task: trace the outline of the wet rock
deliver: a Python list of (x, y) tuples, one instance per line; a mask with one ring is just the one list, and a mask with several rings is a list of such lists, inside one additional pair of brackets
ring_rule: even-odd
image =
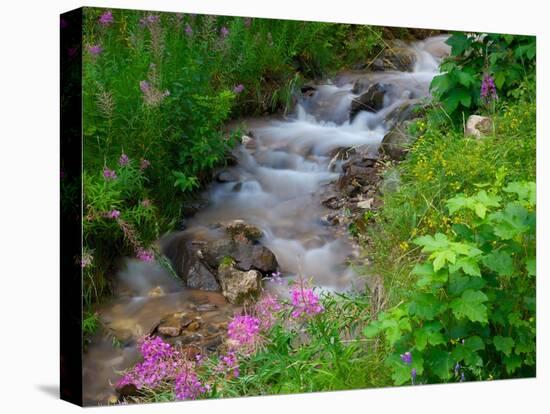
[(221, 264), (218, 269), (218, 276), (222, 289), (222, 293), (227, 300), (233, 304), (250, 304), (255, 302), (260, 293), (261, 287), (261, 273), (255, 270), (243, 271), (236, 268), (232, 265)]
[(255, 226), (247, 223), (241, 220), (235, 220), (226, 226), (226, 232), (233, 238), (244, 239), (253, 242), (259, 240), (263, 235), (262, 230)]
[(404, 121), (394, 126), (384, 137), (381, 144), (380, 149), (381, 152), (387, 155), (393, 160), (402, 160), (416, 139), (417, 137), (409, 133), (409, 127), (412, 121)]
[(156, 287), (150, 290), (147, 295), (149, 297), (160, 297), (165, 295), (165, 293), (162, 287), (160, 286), (156, 286)]
[(222, 344), (222, 338), (223, 337), (219, 336), (214, 337), (214, 338), (206, 340), (204, 344), (205, 349), (210, 352), (215, 352)]
[(199, 347), (191, 345), (187, 345), (189, 346), (182, 346), (180, 350), (180, 354), (187, 360), (192, 361), (196, 361), (198, 355), (201, 355), (201, 350)]
[(242, 188), (242, 182), (239, 182), (235, 184), (232, 189), (233, 192), (240, 192)]
[(404, 102), (391, 111), (386, 118), (385, 123), (390, 128), (399, 123), (416, 118), (421, 117), (425, 115), (427, 103), (420, 99), (412, 99)]
[(397, 46), (399, 47), (392, 47), (388, 48), (382, 53), (381, 58), (383, 70), (412, 71), (416, 60), (416, 55), (410, 48)]
[(194, 262), (192, 249), (190, 249), (190, 242), (183, 233), (176, 233), (164, 238), (160, 242), (161, 252), (169, 259), (177, 275), (185, 282), (187, 282), (187, 276)]
[(471, 136), (479, 139), (484, 136), (491, 133), (493, 130), (493, 122), (491, 118), (483, 116), (474, 115), (470, 115), (467, 120), (466, 125), (465, 132), (465, 136)]
[[(210, 267), (216, 268), (226, 260), (230, 259), (235, 262), (235, 268), (245, 271), (253, 269), (261, 271), (263, 273), (270, 273), (277, 270), (277, 262), (274, 254), (264, 246), (238, 240), (226, 239), (219, 239), (207, 243), (203, 249), (203, 253), (205, 260)], [(220, 279), (218, 273), (218, 281)]]
[(369, 87), (366, 91), (352, 101), (351, 105), (350, 114), (350, 118), (352, 121), (359, 111), (376, 112), (383, 108), (384, 104), (384, 97), (389, 86), (379, 83), (375, 83)]
[(230, 182), (234, 182), (238, 181), (238, 176), (237, 176), (232, 172), (228, 170), (221, 170), (216, 176), (216, 180), (219, 182), (223, 183)]
[(241, 142), (243, 146), (247, 149), (251, 150), (255, 150), (256, 148), (256, 141), (251, 134), (247, 135), (243, 135), (241, 138)]
[(204, 304), (201, 304), (196, 307), (196, 310), (199, 312), (207, 312), (212, 311), (218, 308), (216, 304), (208, 303)]
[(194, 320), (188, 324), (185, 328), (186, 331), (195, 332), (193, 331), (198, 331), (201, 327), (201, 322), (197, 320)]
[(335, 210), (339, 209), (344, 206), (344, 202), (343, 197), (342, 197), (338, 195), (332, 195), (328, 197), (321, 201), (321, 205), (322, 204), (328, 208)]
[(174, 314), (163, 318), (157, 328), (157, 332), (162, 335), (171, 337), (175, 337), (179, 336), (182, 328), (182, 319), (181, 314)]
[(317, 88), (313, 85), (309, 84), (301, 87), (301, 93), (306, 96), (308, 97), (313, 95), (316, 92)]
[(367, 89), (370, 85), (370, 81), (367, 79), (363, 78), (359, 78), (354, 82), (353, 87), (351, 91), (354, 94), (359, 94), (367, 90)]
[(220, 286), (215, 277), (205, 265), (199, 260), (195, 260), (195, 262), (190, 269), (187, 278), (187, 286), (193, 288), (209, 291), (220, 291)]

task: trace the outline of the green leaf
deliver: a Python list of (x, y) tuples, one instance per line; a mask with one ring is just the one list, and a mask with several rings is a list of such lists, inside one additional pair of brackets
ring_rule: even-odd
[(379, 334), (381, 330), (381, 324), (379, 321), (376, 321), (372, 322), (363, 329), (363, 334), (368, 338), (372, 338)]
[(440, 302), (434, 295), (426, 293), (417, 293), (413, 295), (412, 300), (409, 305), (409, 312), (414, 315), (426, 320), (432, 320), (438, 315), (446, 309), (446, 304)]
[(503, 211), (499, 211), (491, 214), (489, 218), (493, 223), (494, 231), (497, 236), (504, 240), (512, 239), (519, 234), (526, 232), (529, 227), (528, 216), (528, 212), (524, 207), (517, 203), (509, 203)]
[(444, 267), (447, 262), (451, 263), (455, 263), (456, 259), (456, 255), (453, 251), (449, 250), (443, 250), (443, 251), (435, 253), (430, 257), (433, 258), (433, 263), (434, 271), (438, 271)]
[(512, 258), (508, 252), (500, 250), (502, 251), (494, 251), (492, 252), (484, 258), (484, 263), (488, 268), (492, 270), (496, 273), (502, 276), (512, 276), (514, 272), (514, 266)]
[(519, 200), (523, 200), (528, 202), (533, 207), (536, 203), (536, 184), (533, 182), (513, 182), (504, 188), (504, 191), (517, 194)]
[(501, 352), (508, 356), (509, 355), (511, 354), (513, 346), (514, 346), (515, 342), (512, 338), (508, 337), (496, 336), (493, 339), (493, 343), (495, 347), (496, 350)]
[(475, 83), (475, 81), (474, 77), (470, 74), (466, 72), (462, 71), (456, 71), (456, 75), (458, 79), (458, 82), (467, 88)]
[(514, 355), (505, 356), (504, 361), (507, 373), (509, 374), (513, 374), (522, 364), (522, 359), (520, 356), (513, 354)]
[(452, 301), (450, 305), (454, 315), (459, 319), (466, 317), (473, 322), (487, 323), (487, 308), (483, 303), (488, 300), (487, 296), (481, 291), (465, 290), (459, 299), (458, 297)]
[(451, 46), (452, 54), (453, 56), (457, 56), (462, 54), (468, 49), (472, 42), (472, 40), (466, 35), (462, 33), (456, 33), (449, 37), (446, 41), (447, 44)]
[(526, 269), (528, 273), (528, 276), (532, 276), (532, 277), (536, 276), (536, 258), (534, 257), (528, 257), (526, 261)]
[(428, 362), (433, 373), (438, 376), (441, 380), (446, 381), (450, 379), (454, 368), (454, 361), (451, 357), (450, 353), (446, 351), (436, 349), (431, 351)]
[(458, 269), (462, 269), (465, 274), (473, 276), (481, 277), (481, 272), (478, 263), (477, 258), (469, 257), (463, 257), (458, 259), (455, 264), (449, 267), (449, 271), (452, 273), (456, 272)]

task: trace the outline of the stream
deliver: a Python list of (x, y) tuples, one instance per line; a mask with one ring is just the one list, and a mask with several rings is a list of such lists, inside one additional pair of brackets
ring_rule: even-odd
[[(429, 96), (429, 84), (438, 71), (440, 60), (449, 53), (449, 48), (444, 42), (448, 36), (437, 36), (406, 45), (407, 50), (414, 55), (414, 63), (409, 71), (354, 71), (342, 72), (329, 82), (303, 89), (293, 115), (285, 119), (259, 118), (245, 120), (247, 134), (233, 153), (237, 163), (223, 171), (207, 190), (205, 196), (209, 204), (186, 221), (185, 229), (176, 236), (198, 243), (207, 243), (223, 237), (218, 224), (241, 220), (258, 228), (264, 233), (259, 242), (275, 255), (279, 271), (286, 280), (302, 275), (316, 286), (329, 291), (347, 291), (354, 288), (361, 289), (365, 279), (357, 276), (348, 262), (360, 252), (344, 227), (327, 225), (327, 218), (332, 212), (325, 201), (329, 195), (338, 193), (334, 183), (341, 177), (346, 158), (340, 155), (342, 150), (353, 149), (375, 160), (382, 139), (395, 122), (395, 114), (405, 105)], [(139, 360), (135, 339), (163, 328), (169, 333), (170, 324), (165, 320), (175, 317), (186, 321), (180, 334), (167, 338), (171, 343), (213, 352), (222, 341), (227, 321), (240, 307), (228, 303), (220, 292), (191, 289), (158, 264), (127, 259), (123, 268), (116, 276), (116, 290), (112, 299), (97, 309), (103, 327), (102, 334), (92, 339), (84, 356), (84, 404), (89, 405), (105, 404), (118, 399), (114, 386), (122, 371)], [(353, 102), (377, 83), (382, 90), (375, 109), (353, 111)], [(279, 284), (266, 282), (263, 287), (285, 295), (284, 288)]]

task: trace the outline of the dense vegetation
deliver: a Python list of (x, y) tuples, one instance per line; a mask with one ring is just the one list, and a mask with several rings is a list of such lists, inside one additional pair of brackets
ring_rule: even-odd
[[(523, 377), (535, 375), (536, 350), (535, 273), (536, 228), (535, 157), (535, 45), (533, 37), (457, 34), (448, 39), (453, 54), (441, 64), (442, 74), (432, 82), (433, 101), (408, 132), (418, 137), (403, 163), (389, 165), (384, 176), (398, 183), (397, 190), (383, 193), (381, 209), (366, 214), (367, 230), (355, 233), (371, 263), (365, 272), (378, 275), (384, 288), (375, 302), (369, 293), (358, 295), (319, 295), (304, 281), (289, 287), (292, 299), (284, 303), (266, 295), (247, 316), (237, 315), (229, 325), (229, 342), (225, 354), (186, 362), (177, 351), (157, 338), (144, 338), (140, 347), (144, 360), (125, 375), (119, 385), (139, 384), (139, 401), (265, 394)], [(293, 90), (308, 78), (322, 76), (353, 62), (367, 49), (375, 54), (381, 49), (380, 31), (369, 27), (240, 18), (151, 14), (125, 11), (109, 12), (89, 10), (86, 17), (85, 40), (85, 248), (86, 302), (91, 303), (101, 296), (113, 254), (133, 253), (143, 260), (159, 258), (151, 243), (178, 221), (182, 199), (200, 187), (212, 167), (224, 162), (224, 155), (234, 142), (231, 134), (223, 134), (223, 124), (232, 117), (269, 111), (284, 111), (290, 106)], [(491, 116), (494, 130), (480, 140), (464, 136), (463, 123), (471, 113)]]

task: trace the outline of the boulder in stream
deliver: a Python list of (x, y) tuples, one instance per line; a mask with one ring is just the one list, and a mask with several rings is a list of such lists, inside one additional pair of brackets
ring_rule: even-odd
[(227, 263), (223, 262), (218, 269), (218, 276), (222, 289), (222, 293), (227, 300), (233, 304), (249, 304), (254, 303), (259, 296), (261, 289), (261, 273), (255, 270), (243, 271), (236, 268), (233, 263)]
[(388, 87), (387, 85), (379, 83), (371, 84), (366, 91), (354, 99), (352, 101), (350, 111), (350, 118), (352, 121), (359, 111), (377, 112), (382, 109), (384, 105), (384, 97), (387, 91)]

